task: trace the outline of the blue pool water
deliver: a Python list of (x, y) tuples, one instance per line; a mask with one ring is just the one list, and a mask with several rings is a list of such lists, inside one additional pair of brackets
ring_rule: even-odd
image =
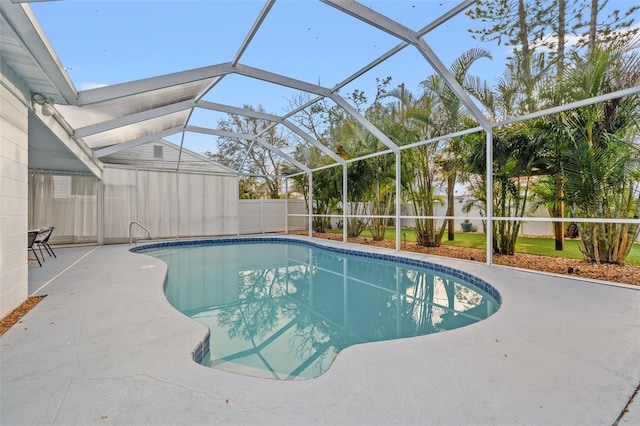
[(365, 254), (348, 250), (328, 248), (298, 240), (253, 238), (153, 244), (133, 249), (161, 259), (168, 264), (168, 278), (165, 289), (168, 300), (177, 310), (210, 327), (209, 354), (201, 361), (204, 365), (241, 374), (288, 380), (316, 377), (326, 371), (340, 350), (355, 344), (423, 335), (458, 328), (487, 318), (499, 308), (500, 297), (494, 289), (482, 280), (452, 269), (416, 261), (399, 261), (391, 256)]

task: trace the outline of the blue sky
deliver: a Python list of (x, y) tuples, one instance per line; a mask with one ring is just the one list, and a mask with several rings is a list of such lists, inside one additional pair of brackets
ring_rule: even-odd
[[(265, 1), (66, 1), (32, 3), (31, 6), (78, 90), (117, 83), (229, 61), (233, 58)], [(245, 64), (331, 87), (400, 42), (396, 39), (324, 4), (309, 0), (279, 0), (241, 60)], [(413, 29), (419, 29), (457, 3), (452, 1), (370, 1), (365, 4)], [(371, 87), (376, 77), (384, 77), (393, 71), (396, 84), (404, 82), (410, 87), (433, 72), (427, 64), (412, 48), (407, 48), (394, 60), (374, 71), (360, 82), (362, 88)], [(446, 64), (464, 50), (484, 44), (471, 39), (466, 30), (451, 22), (427, 39)], [(456, 21), (468, 21), (464, 16)]]
[[(231, 61), (265, 3), (264, 1), (243, 0), (117, 1), (66, 0), (31, 3), (31, 7), (78, 90), (124, 82)], [(400, 40), (367, 25), (322, 3), (311, 0), (278, 0), (242, 58), (241, 63), (329, 87), (333, 86), (398, 44)], [(470, 72), (494, 81), (502, 72), (510, 47), (480, 42), (472, 38), (467, 29), (476, 24), (462, 14), (425, 36), (426, 41), (447, 66), (458, 56), (470, 48), (482, 47), (492, 50), (494, 61), (482, 60)], [(295, 96), (296, 91), (232, 75), (225, 78), (205, 100), (237, 105), (262, 105), (267, 112), (281, 114), (287, 110), (288, 100)], [(362, 89), (370, 97), (374, 96), (375, 79), (393, 75), (392, 88), (402, 83), (415, 94), (420, 92), (419, 83), (434, 71), (414, 48), (408, 47), (391, 59), (362, 76), (341, 91), (343, 97), (355, 89)], [(451, 0), (363, 0), (363, 4), (416, 31), (459, 3)], [(610, 4), (622, 7), (629, 4), (629, 0), (612, 0)], [(201, 120), (216, 120), (222, 116), (209, 115)], [(191, 149), (202, 152), (200, 145)]]

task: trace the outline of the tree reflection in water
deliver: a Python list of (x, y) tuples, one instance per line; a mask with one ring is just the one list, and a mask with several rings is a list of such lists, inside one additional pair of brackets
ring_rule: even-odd
[[(209, 366), (239, 373), (288, 380), (314, 377), (324, 373), (341, 349), (359, 343), (410, 337), (453, 329), (484, 319), (497, 310), (498, 303), (484, 292), (453, 277), (412, 266), (342, 254), (296, 244), (271, 243), (246, 245), (191, 247), (179, 250), (198, 250), (197, 254), (188, 255), (208, 262), (194, 275), (194, 262), (185, 261), (185, 255), (151, 253), (169, 263), (169, 277), (166, 288), (167, 297), (174, 306), (209, 327), (211, 331)], [(204, 294), (200, 297), (193, 291), (200, 291)]]

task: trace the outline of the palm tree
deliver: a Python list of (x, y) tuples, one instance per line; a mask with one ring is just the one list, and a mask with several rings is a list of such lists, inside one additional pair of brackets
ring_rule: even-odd
[[(486, 143), (484, 134), (469, 135), (463, 138), (461, 149), (466, 171), (471, 175), (467, 178), (474, 181), (474, 188), (484, 191), (488, 184), (493, 185), (494, 200), (487, 200), (484, 193), (474, 194), (481, 211), (487, 211), (486, 203), (492, 202), (494, 214), (503, 217), (522, 217), (526, 210), (528, 194), (535, 175), (547, 173), (548, 165), (548, 141), (543, 137), (539, 137), (538, 121), (531, 121), (498, 128), (494, 131), (493, 145), (493, 163), (494, 175), (490, 177), (486, 176)], [(474, 85), (469, 84), (469, 89), (485, 106), (492, 120), (499, 120), (535, 111), (539, 106), (539, 101), (536, 95), (544, 91), (546, 84), (545, 76), (548, 69), (543, 56), (532, 51), (526, 59), (521, 53), (512, 58), (505, 71), (493, 89), (479, 79)], [(513, 254), (521, 222), (520, 220), (498, 220), (493, 222), (493, 252), (503, 254)]]
[[(313, 204), (312, 208), (313, 212), (312, 227), (315, 232), (323, 233), (331, 227), (331, 220), (327, 215), (336, 213), (342, 192), (342, 169), (339, 167), (332, 167), (314, 172), (313, 177)], [(320, 152), (320, 150), (308, 144), (301, 144), (295, 147), (293, 154), (294, 158), (312, 168), (330, 164), (331, 160)], [(309, 181), (306, 175), (298, 174), (292, 178), (295, 183), (295, 190), (302, 194), (308, 210), (309, 198)], [(297, 168), (285, 165), (282, 171), (286, 174), (292, 174), (297, 172)]]
[[(440, 134), (448, 134), (469, 127), (471, 120), (464, 106), (453, 90), (446, 84), (442, 78), (433, 74), (421, 83), (427, 95), (436, 102), (435, 107), (439, 113), (435, 113), (436, 120), (431, 119), (439, 130)], [(457, 177), (464, 159), (459, 155), (460, 149), (460, 138), (453, 138), (448, 140), (440, 153), (438, 160), (440, 168), (446, 179), (447, 205), (447, 216), (454, 217), (454, 194)], [(473, 93), (482, 85), (482, 81), (476, 77), (467, 75), (474, 62), (482, 58), (492, 59), (491, 53), (485, 49), (475, 48), (465, 52), (454, 61), (449, 69), (458, 83)], [(449, 241), (454, 241), (454, 218), (445, 222), (447, 228)]]
[[(411, 149), (402, 151), (401, 172), (403, 189), (412, 203), (415, 216), (435, 216), (435, 203), (438, 199), (437, 164), (435, 160), (441, 144), (434, 143), (419, 146)], [(435, 135), (435, 128), (431, 120), (434, 114), (433, 99), (426, 94), (416, 99), (409, 91), (403, 90), (400, 107), (397, 111), (397, 121), (395, 126), (390, 129), (390, 136), (398, 145), (404, 145), (431, 138)], [(429, 247), (440, 246), (442, 233), (437, 230), (435, 219), (431, 218), (414, 219), (417, 243)]]
[[(372, 189), (374, 185), (382, 176), (378, 174), (374, 162), (369, 159), (365, 159), (350, 163), (347, 168), (347, 203), (349, 214), (359, 216), (347, 218), (347, 237), (357, 237), (369, 224), (369, 219), (362, 218), (368, 213), (369, 202), (374, 191)], [(381, 144), (372, 134), (361, 125), (352, 119), (347, 119), (340, 129), (340, 142), (336, 147), (337, 153), (346, 159), (354, 158), (379, 151)]]
[[(563, 157), (563, 174), (566, 181), (566, 198), (572, 218), (630, 219), (640, 217), (640, 203), (638, 188), (640, 184), (640, 153), (638, 149), (638, 134), (640, 118), (640, 97), (636, 94), (575, 109), (561, 114), (566, 145)], [(640, 81), (640, 56), (627, 45), (613, 43), (608, 45), (596, 44), (584, 58), (574, 54), (563, 81), (562, 92), (568, 101), (575, 101), (638, 85)], [(638, 224), (608, 223), (588, 223), (576, 221), (581, 239), (581, 249), (586, 259), (593, 262), (624, 263), (639, 230)]]
[[(526, 210), (528, 196), (533, 176), (538, 173), (544, 151), (529, 134), (527, 124), (518, 124), (502, 130), (494, 136), (493, 157), (494, 171), (493, 180), (489, 179), (486, 174), (486, 155), (484, 135), (473, 134), (464, 138), (467, 158), (466, 168), (469, 173), (479, 178), (477, 188), (483, 191), (475, 195), (482, 211), (486, 211), (486, 198), (483, 192), (488, 182), (492, 182), (494, 188), (493, 209), (497, 217), (523, 217)], [(493, 224), (493, 253), (514, 255), (521, 220), (495, 220)]]

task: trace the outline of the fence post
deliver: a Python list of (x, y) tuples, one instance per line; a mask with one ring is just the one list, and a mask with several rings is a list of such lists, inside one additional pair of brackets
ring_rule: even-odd
[(261, 197), (260, 202), (260, 233), (264, 234), (264, 208), (263, 201), (264, 201)]
[(342, 203), (343, 205), (343, 221), (342, 225), (343, 229), (343, 241), (344, 243), (348, 242), (348, 227), (347, 208), (348, 186), (347, 188), (348, 182), (348, 167), (346, 163), (343, 166), (343, 195), (342, 193), (343, 199)]
[(288, 234), (288, 198), (289, 200), (288, 191), (288, 177), (286, 177), (285, 180), (285, 216), (284, 214), (285, 222), (285, 234)]
[(487, 218), (486, 241), (486, 262), (488, 265), (492, 265), (493, 235), (493, 177), (493, 134), (492, 129), (489, 129), (486, 134), (486, 177), (487, 181), (486, 188), (486, 214)]
[(309, 212), (309, 238), (313, 237), (313, 172), (308, 172), (309, 178), (309, 204), (307, 208)]
[(396, 241), (395, 250), (400, 252), (401, 248), (401, 224), (400, 222), (401, 204), (401, 151), (398, 151), (395, 153), (396, 157), (396, 216), (395, 220), (396, 236)]

